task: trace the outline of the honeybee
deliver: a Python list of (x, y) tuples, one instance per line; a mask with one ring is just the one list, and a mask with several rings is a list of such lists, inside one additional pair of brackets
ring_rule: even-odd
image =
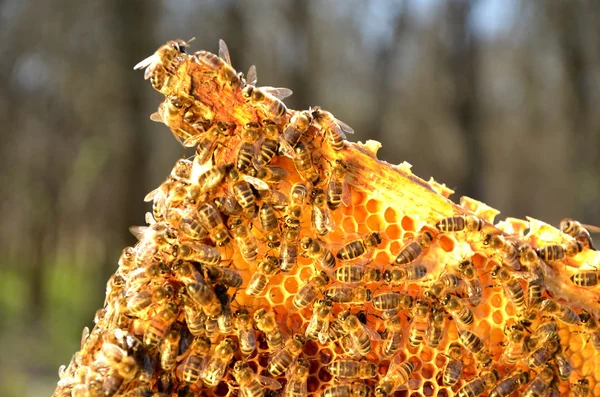
[(336, 269), (333, 274), (338, 281), (349, 284), (354, 284), (362, 282), (367, 283), (376, 282), (381, 279), (381, 271), (375, 267), (359, 265), (360, 264), (351, 264), (349, 265), (344, 265)]
[(301, 353), (305, 343), (305, 340), (303, 336), (299, 334), (295, 334), (291, 339), (289, 339), (283, 347), (272, 355), (268, 364), (268, 372), (275, 376), (281, 375), (291, 366)]
[(456, 392), (458, 397), (476, 397), (480, 396), (484, 393), (496, 383), (499, 379), (499, 375), (495, 367), (493, 370), (487, 371), (482, 372), (481, 376), (478, 377), (466, 384), (460, 389)]
[(600, 324), (596, 317), (583, 309), (582, 312), (579, 316), (584, 329), (589, 335), (591, 339), (593, 345), (596, 350), (600, 352)]
[(516, 370), (513, 374), (505, 378), (496, 384), (489, 394), (489, 397), (507, 397), (521, 387), (529, 382), (529, 373), (521, 370)]
[(286, 179), (288, 175), (288, 173), (285, 168), (277, 166), (266, 166), (261, 168), (251, 175), (255, 177), (264, 181), (269, 184), (276, 184)]
[(233, 89), (240, 85), (241, 81), (239, 76), (235, 70), (231, 65), (231, 61), (229, 51), (227, 45), (223, 40), (219, 40), (219, 56), (218, 56), (207, 51), (199, 51), (194, 54), (195, 59), (200, 63), (207, 65), (215, 71), (217, 75), (217, 82), (222, 88), (228, 85)]
[(558, 351), (554, 354), (554, 360), (556, 365), (556, 369), (560, 380), (565, 381), (569, 379), (572, 372), (572, 367), (571, 362), (569, 358), (559, 345)]
[(580, 378), (582, 379), (578, 379), (576, 383), (572, 383), (571, 386), (571, 390), (573, 393), (574, 397), (586, 397), (591, 395), (591, 390), (589, 382), (589, 380), (585, 378)]
[(336, 257), (340, 260), (349, 261), (360, 257), (367, 253), (370, 250), (377, 248), (378, 244), (380, 244), (382, 240), (378, 232), (374, 232), (362, 238), (358, 239), (350, 242), (345, 245), (337, 252)]
[(464, 288), (464, 292), (466, 296), (469, 303), (470, 304), (475, 307), (480, 304), (483, 296), (481, 281), (477, 274), (476, 269), (471, 260), (466, 260), (459, 263), (458, 267), (458, 271), (462, 276), (465, 284)]
[(497, 251), (500, 255), (503, 263), (512, 269), (517, 271), (521, 270), (521, 264), (519, 260), (519, 253), (517, 249), (513, 243), (507, 240), (503, 236), (496, 234), (492, 233), (488, 233), (485, 237), (483, 241), (483, 245)]
[(596, 250), (593, 245), (589, 230), (596, 233), (600, 232), (600, 228), (595, 226), (587, 225), (583, 225), (577, 221), (569, 218), (564, 218), (560, 223), (560, 230), (564, 233), (569, 235), (574, 238), (578, 241), (583, 244), (584, 248), (588, 248), (594, 250)]
[(130, 379), (135, 375), (138, 370), (138, 365), (134, 358), (127, 355), (127, 352), (115, 344), (107, 343), (103, 343), (101, 348), (102, 358), (104, 362), (117, 372), (119, 376), (126, 379)]
[(457, 232), (461, 231), (472, 232), (478, 232), (482, 230), (485, 225), (484, 221), (475, 216), (454, 216), (452, 217), (444, 218), (437, 222), (435, 226), (441, 232)]
[[(300, 176), (303, 181), (309, 182), (315, 184), (319, 181), (320, 175), (314, 165), (311, 152), (308, 149), (305, 144), (301, 140), (296, 146), (294, 151), (293, 162), (296, 170)], [(325, 205), (326, 203), (326, 197), (325, 199)]]
[(350, 359), (338, 359), (327, 365), (327, 371), (334, 376), (341, 379), (348, 378), (371, 379), (376, 376), (377, 369), (376, 365), (366, 360), (357, 361)]
[(191, 283), (186, 285), (188, 294), (196, 304), (198, 304), (209, 317), (215, 318), (222, 313), (222, 306), (213, 288), (205, 283)]
[(578, 314), (572, 309), (568, 306), (557, 301), (552, 299), (546, 299), (541, 303), (540, 307), (540, 311), (545, 313), (567, 324), (577, 324), (580, 322), (580, 318)]
[(308, 191), (306, 185), (302, 183), (298, 182), (293, 185), (290, 194), (291, 202), (286, 209), (286, 225), (292, 228), (296, 228), (300, 227), (300, 219), (302, 215), (302, 210), (305, 202), (308, 195)]
[(516, 278), (512, 277), (508, 269), (497, 264), (492, 270), (491, 273), (492, 277), (497, 279), (502, 286), (505, 294), (513, 304), (517, 312), (522, 313), (526, 310), (525, 299), (525, 294), (522, 286)]
[(399, 350), (402, 344), (403, 336), (403, 326), (401, 318), (396, 310), (384, 312), (385, 319), (384, 322), (385, 330), (382, 336), (384, 339), (384, 343), (381, 347), (381, 352), (384, 357), (391, 357)]
[(300, 247), (305, 253), (305, 255), (314, 260), (317, 265), (324, 270), (328, 271), (333, 269), (336, 264), (336, 259), (332, 252), (328, 249), (323, 241), (319, 239), (313, 239), (309, 237), (304, 237), (300, 242)]
[(227, 294), (227, 287), (222, 284), (217, 284), (214, 288), (215, 293), (221, 305), (222, 309), (221, 314), (217, 317), (217, 322), (219, 330), (222, 334), (227, 334), (233, 331), (233, 315), (232, 311), (231, 306), (232, 297)]
[(461, 299), (454, 295), (446, 293), (440, 300), (440, 302), (452, 315), (456, 321), (465, 326), (469, 326), (473, 323), (474, 319), (471, 309), (464, 304)]
[(258, 169), (268, 165), (279, 150), (279, 133), (278, 126), (270, 120), (265, 120), (264, 122), (262, 136), (264, 137), (260, 143), (257, 156), (253, 164)]
[(292, 158), (294, 157), (294, 150), (299, 143), (302, 136), (308, 129), (313, 119), (309, 111), (303, 111), (299, 112), (295, 112), (287, 126), (283, 132), (280, 143), (281, 143), (280, 150), (285, 156)]
[(541, 371), (537, 375), (528, 386), (524, 389), (523, 393), (523, 397), (539, 397), (546, 396), (554, 377), (554, 372), (551, 367), (546, 367)]
[(535, 370), (543, 365), (551, 359), (560, 346), (558, 340), (552, 339), (540, 347), (532, 351), (526, 359), (526, 363), (530, 368)]
[(348, 207), (351, 203), (350, 191), (347, 183), (346, 182), (346, 176), (348, 172), (348, 165), (342, 160), (336, 158), (334, 165), (331, 170), (326, 193), (328, 206), (332, 210), (339, 208), (342, 203)]
[(397, 390), (408, 385), (410, 380), (409, 378), (414, 370), (414, 364), (409, 361), (399, 362), (400, 355), (395, 355), (385, 376), (381, 377), (376, 387), (375, 392), (375, 397), (386, 397), (392, 395)]
[(344, 146), (344, 141), (346, 137), (345, 133), (351, 134), (355, 131), (345, 123), (335, 118), (330, 112), (323, 110), (318, 107), (312, 108), (312, 114), (314, 121), (314, 123), (317, 128), (328, 136), (331, 147), (337, 151), (341, 150)]
[(518, 255), (520, 263), (524, 266), (531, 266), (537, 264), (539, 259), (535, 250), (528, 244), (521, 244), (518, 248)]
[(229, 287), (236, 288), (240, 287), (243, 282), (243, 280), (241, 276), (236, 270), (219, 266), (204, 265), (203, 267), (206, 277), (213, 283), (219, 282), (224, 284)]
[(182, 143), (182, 139), (185, 140), (204, 132), (203, 123), (209, 123), (214, 118), (214, 114), (211, 109), (198, 100), (193, 102), (175, 95), (169, 95), (159, 106), (157, 112), (153, 113), (149, 118), (153, 121), (163, 123), (168, 126), (178, 142)]
[(263, 203), (260, 209), (259, 213), (259, 217), (262, 228), (266, 234), (267, 244), (269, 248), (277, 248), (280, 244), (281, 236), (281, 232), (279, 226), (279, 221), (276, 213), (273, 207), (268, 204)]
[(256, 238), (249, 229), (246, 224), (243, 223), (241, 218), (230, 218), (230, 231), (237, 243), (241, 254), (244, 260), (249, 263), (254, 263), (258, 256), (258, 247)]
[(195, 336), (199, 336), (204, 334), (206, 317), (203, 311), (196, 307), (194, 303), (187, 295), (187, 293), (182, 293), (180, 297), (183, 305), (183, 309), (184, 313), (185, 321), (191, 334)]
[(417, 299), (414, 306), (411, 311), (412, 315), (412, 320), (409, 327), (409, 336), (408, 341), (410, 346), (414, 348), (418, 347), (422, 342), (429, 327), (429, 302), (423, 299)]
[(187, 243), (183, 243), (178, 245), (174, 245), (172, 251), (172, 257), (192, 261), (206, 265), (215, 265), (221, 262), (221, 253), (214, 247), (203, 244), (196, 244), (192, 245)]
[(440, 344), (443, 338), (445, 331), (446, 313), (440, 307), (436, 306), (431, 310), (431, 319), (427, 333), (427, 345), (432, 348), (437, 348)]
[(275, 318), (274, 314), (265, 310), (264, 308), (260, 308), (255, 311), (254, 315), (254, 319), (256, 323), (258, 329), (265, 334), (267, 342), (271, 351), (275, 351), (275, 350), (283, 345), (284, 341), (284, 335)]
[(474, 357), (478, 361), (480, 366), (486, 367), (490, 364), (492, 360), (491, 355), (489, 350), (481, 338), (472, 332), (468, 330), (459, 330), (459, 341)]
[(146, 347), (151, 350), (157, 346), (171, 327), (171, 325), (176, 319), (179, 314), (179, 307), (174, 303), (171, 302), (166, 305), (164, 309), (160, 310), (157, 314), (153, 316), (144, 334), (143, 342)]
[(437, 281), (430, 286), (424, 293), (425, 296), (430, 299), (439, 299), (444, 293), (449, 292), (455, 290), (458, 286), (460, 280), (455, 274), (451, 273), (445, 273), (439, 277)]
[(208, 237), (208, 232), (202, 225), (196, 211), (190, 210), (191, 211), (180, 212), (179, 214), (181, 217), (178, 225), (181, 233), (188, 237), (195, 239), (201, 240)]
[(547, 262), (552, 262), (561, 260), (565, 257), (572, 257), (576, 255), (582, 251), (584, 247), (582, 243), (578, 241), (572, 241), (564, 245), (550, 245), (536, 249), (538, 257)]
[(283, 397), (303, 397), (307, 396), (307, 383), (308, 377), (310, 373), (310, 365), (309, 361), (303, 359), (299, 359), (294, 366), (291, 367), (289, 371), (292, 372), (288, 374), (289, 377), (283, 392)]
[(322, 188), (313, 188), (310, 193), (311, 211), (311, 223), (317, 234), (324, 235), (332, 231), (335, 227), (334, 221), (329, 208), (327, 205), (325, 194)]
[(238, 150), (236, 164), (237, 169), (241, 172), (245, 172), (251, 165), (257, 153), (256, 143), (261, 134), (260, 126), (256, 123), (250, 122), (243, 127), (240, 135), (242, 142)]
[(513, 365), (524, 358), (527, 352), (525, 344), (526, 340), (524, 330), (521, 325), (513, 324), (509, 329), (508, 337), (508, 341), (500, 359), (503, 362), (509, 365)]
[(409, 264), (422, 254), (422, 252), (430, 246), (433, 240), (433, 235), (430, 231), (426, 231), (416, 236), (415, 242), (413, 241), (404, 246), (400, 252), (394, 262), (398, 265)]
[(360, 321), (358, 317), (347, 310), (338, 313), (338, 318), (341, 322), (342, 327), (349, 336), (360, 355), (365, 356), (371, 351), (371, 340), (380, 340), (379, 335), (374, 331), (370, 329)]
[(383, 279), (387, 282), (391, 284), (402, 284), (406, 282), (415, 281), (419, 280), (423, 278), (427, 275), (427, 267), (422, 264), (411, 264), (400, 267), (401, 268), (396, 267), (386, 270), (383, 274)]
[(159, 304), (165, 301), (173, 298), (174, 290), (170, 284), (166, 284), (149, 290), (151, 289), (145, 289), (130, 297), (127, 302), (127, 312), (131, 315), (136, 317), (143, 318), (153, 304)]
[(227, 367), (233, 356), (236, 350), (237, 346), (234, 340), (228, 337), (219, 342), (210, 358), (203, 377), (204, 383), (208, 386), (216, 386), (224, 377)]
[(251, 316), (246, 308), (240, 308), (234, 314), (236, 330), (237, 332), (238, 340), (242, 354), (249, 355), (256, 349), (257, 342), (256, 335), (253, 325)]
[(176, 364), (176, 358), (178, 354), (178, 349), (181, 336), (181, 333), (179, 329), (173, 327), (165, 336), (161, 343), (159, 347), (160, 359), (160, 364), (163, 369), (169, 371), (174, 369)]
[(249, 218), (254, 218), (256, 215), (256, 196), (252, 190), (252, 186), (260, 190), (268, 190), (269, 188), (265, 182), (259, 179), (247, 175), (243, 175), (235, 168), (230, 170), (228, 176), (231, 182), (231, 190), (233, 195), (245, 212)]
[[(282, 100), (292, 95), (292, 91), (287, 88), (263, 87), (257, 88), (252, 84), (248, 84), (242, 91), (242, 96), (254, 106), (260, 109), (268, 119), (280, 120), (287, 114), (287, 108)], [(256, 81), (255, 76), (248, 76), (250, 81)]]
[(224, 246), (230, 242), (230, 237), (226, 225), (224, 224), (220, 214), (213, 205), (209, 203), (204, 203), (198, 209), (198, 218), (203, 227), (208, 231), (212, 241), (219, 246)]
[(352, 383), (347, 383), (335, 384), (327, 387), (323, 389), (322, 393), (322, 397), (368, 397), (371, 391), (370, 387), (361, 381), (356, 381)]
[(525, 341), (526, 345), (528, 351), (532, 351), (538, 347), (545, 344), (549, 341), (558, 338), (558, 326), (556, 322), (552, 321), (548, 321), (539, 325), (533, 332)]
[(168, 92), (165, 86), (170, 76), (175, 74), (175, 69), (185, 58), (181, 55), (187, 54), (186, 49), (189, 43), (180, 39), (169, 41), (163, 45), (153, 54), (140, 62), (134, 66), (134, 70), (145, 69), (144, 79), (150, 79), (153, 87), (158, 91), (164, 94)]
[(197, 145), (195, 153), (194, 164), (195, 167), (199, 167), (207, 163), (212, 157), (218, 143), (223, 142), (223, 140), (230, 136), (230, 126), (220, 122), (216, 122), (204, 133), (195, 135), (185, 140), (182, 144), (186, 147), (192, 147)]
[(118, 263), (120, 273), (127, 273), (135, 264), (135, 248), (129, 246), (129, 247), (124, 248), (121, 254)]
[(194, 206), (201, 201), (202, 195), (207, 192), (218, 186), (233, 166), (232, 164), (222, 164), (224, 165), (206, 167), (201, 170), (202, 172), (197, 178), (197, 182), (187, 188), (187, 202)]
[(282, 244), (280, 250), (280, 269), (284, 272), (290, 272), (295, 266), (297, 262), (299, 245), (299, 238), (300, 230), (297, 228), (286, 227), (285, 231), (283, 235)]
[(325, 290), (324, 296), (336, 303), (343, 303), (353, 305), (362, 305), (371, 300), (372, 296), (372, 291), (368, 288), (364, 286), (334, 285)]
[(190, 349), (190, 354), (188, 355), (183, 363), (183, 374), (182, 372), (183, 381), (187, 383), (196, 383), (204, 372), (208, 363), (208, 356), (210, 352), (210, 339), (203, 337), (195, 338)]
[(454, 342), (449, 345), (447, 355), (449, 360), (444, 367), (443, 372), (442, 380), (444, 385), (449, 386), (454, 386), (458, 381), (463, 373), (462, 348), (458, 342)]
[(329, 282), (329, 277), (324, 271), (320, 271), (308, 280), (303, 283), (299, 288), (293, 299), (293, 306), (300, 310), (304, 308), (311, 304), (316, 298), (319, 292), (319, 289), (325, 287)]
[(259, 296), (264, 292), (271, 278), (279, 269), (279, 259), (274, 256), (267, 256), (258, 264), (256, 273), (253, 274), (246, 288), (246, 294), (253, 296)]
[(397, 291), (385, 291), (373, 297), (371, 302), (374, 308), (380, 311), (398, 310), (399, 309), (404, 310), (408, 310), (412, 308), (413, 304), (413, 297), (405, 293)]
[(333, 306), (333, 302), (327, 299), (319, 299), (314, 302), (313, 307), (313, 313), (305, 332), (305, 336), (307, 340), (318, 340), (323, 344), (327, 342), (328, 338), (328, 332), (330, 320), (329, 319)]
[(578, 272), (570, 277), (571, 281), (577, 286), (582, 287), (594, 287), (600, 283), (600, 272), (596, 270), (591, 271), (582, 271)]
[(255, 374), (248, 364), (242, 361), (237, 361), (234, 365), (232, 372), (233, 375), (240, 388), (240, 395), (247, 397), (263, 397), (265, 394), (263, 389), (263, 385), (272, 390), (277, 390), (281, 388), (281, 384), (277, 381), (273, 379)]

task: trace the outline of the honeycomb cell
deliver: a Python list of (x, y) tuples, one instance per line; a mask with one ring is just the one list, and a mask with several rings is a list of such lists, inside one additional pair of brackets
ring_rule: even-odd
[(401, 222), (402, 230), (414, 232), (416, 231), (416, 225), (415, 220), (411, 217), (407, 216), (403, 216)]
[(381, 214), (383, 208), (383, 204), (380, 200), (374, 199), (369, 199), (366, 204), (366, 208), (369, 213), (374, 214)]
[(288, 294), (293, 294), (297, 292), (298, 290), (298, 280), (295, 278), (287, 277), (285, 280), (283, 285), (285, 289)]
[(439, 237), (438, 242), (439, 246), (446, 252), (450, 252), (454, 251), (455, 245), (455, 240), (447, 235), (443, 235)]
[(502, 310), (495, 310), (492, 315), (492, 319), (495, 324), (499, 325), (503, 323), (504, 323), (504, 314)]
[(402, 236), (402, 229), (396, 224), (390, 224), (385, 230), (385, 232), (387, 236), (390, 240), (399, 240)]
[(348, 234), (352, 234), (357, 232), (358, 230), (358, 226), (356, 222), (355, 218), (347, 217), (343, 219), (341, 226), (344, 231)]
[(432, 382), (428, 381), (424, 383), (422, 387), (423, 395), (429, 397), (429, 396), (433, 396), (436, 389), (434, 384)]
[(385, 209), (384, 214), (384, 218), (387, 223), (390, 224), (398, 223), (399, 217), (399, 216), (395, 209), (391, 207), (389, 207)]
[(369, 214), (365, 206), (361, 206), (359, 207), (355, 207), (354, 210), (353, 215), (355, 220), (360, 224), (364, 223), (366, 220)]
[(370, 215), (367, 219), (367, 220), (366, 224), (370, 232), (378, 232), (382, 230), (385, 226), (385, 224), (383, 223), (380, 215)]
[(330, 382), (332, 380), (333, 376), (327, 371), (326, 367), (321, 367), (321, 368), (318, 373), (318, 377), (321, 382), (326, 383)]

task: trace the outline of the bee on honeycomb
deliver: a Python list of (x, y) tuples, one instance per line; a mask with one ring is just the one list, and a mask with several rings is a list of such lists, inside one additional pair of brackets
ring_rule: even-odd
[(55, 396), (290, 396), (363, 397), (372, 396), (497, 396), (600, 395), (598, 267), (600, 260), (587, 230), (575, 220), (564, 221), (559, 230), (534, 219), (523, 221), (512, 219), (493, 224), (497, 211), (473, 199), (462, 198), (459, 206), (447, 198), (452, 191), (433, 181), (428, 183), (411, 174), (409, 165), (391, 166), (376, 160), (376, 143), (352, 144), (344, 138), (353, 129), (319, 106), (303, 111), (289, 110), (282, 101), (291, 90), (256, 86), (255, 67), (245, 77), (233, 69), (226, 44), (221, 41), (219, 56), (206, 51), (187, 54), (188, 43), (176, 39), (137, 65), (165, 97), (156, 120), (164, 122), (185, 145), (198, 146), (194, 160), (179, 160), (167, 180), (145, 198), (153, 203), (146, 227), (133, 229), (140, 241), (123, 251), (116, 274), (109, 281), (105, 306), (96, 313), (94, 330), (84, 331), (81, 347), (68, 366), (61, 367)]

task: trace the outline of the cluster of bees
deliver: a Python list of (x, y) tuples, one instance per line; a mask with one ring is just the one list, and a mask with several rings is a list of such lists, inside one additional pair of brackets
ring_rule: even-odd
[[(562, 243), (537, 246), (500, 232), (493, 225), (474, 215), (451, 216), (426, 223), (406, 235), (391, 260), (384, 262), (375, 254), (391, 241), (381, 229), (345, 239), (339, 216), (354, 205), (347, 178), (351, 165), (340, 156), (353, 129), (318, 106), (304, 111), (289, 111), (281, 100), (292, 93), (287, 88), (257, 87), (256, 69), (252, 66), (246, 76), (233, 70), (225, 42), (220, 42), (219, 56), (206, 51), (188, 54), (185, 41), (171, 41), (138, 65), (155, 88), (167, 97), (151, 119), (165, 123), (184, 146), (197, 146), (194, 158), (178, 160), (168, 178), (145, 198), (152, 203), (152, 212), (146, 215), (148, 226), (131, 228), (139, 243), (122, 251), (117, 272), (109, 280), (104, 308), (97, 312), (93, 332), (84, 334), (81, 348), (68, 367), (62, 367), (56, 396), (157, 396), (218, 395), (264, 396), (385, 397), (405, 390), (430, 395), (433, 390), (462, 397), (523, 395), (529, 397), (558, 396), (561, 381), (578, 397), (591, 395), (591, 385), (584, 373), (571, 383), (573, 367), (558, 330), (565, 326), (577, 326), (600, 352), (600, 327), (596, 314), (576, 310), (545, 290), (546, 268), (594, 247), (587, 227), (567, 218), (560, 228), (569, 238)], [(487, 287), (500, 289), (514, 312), (506, 326), (500, 354), (477, 326)], [(494, 266), (483, 275), (473, 256), (448, 260), (439, 243), (442, 236), (466, 243), (487, 255)], [(594, 288), (599, 284), (599, 272), (593, 270), (574, 273), (570, 281), (577, 287)], [(442, 370), (427, 376), (423, 358), (427, 350), (440, 352)], [(201, 101), (195, 94), (190, 73), (192, 66), (200, 69), (208, 97)], [(424, 383), (433, 376), (438, 386)], [(228, 99), (240, 105), (227, 107)], [(275, 304), (277, 294), (286, 296)]]

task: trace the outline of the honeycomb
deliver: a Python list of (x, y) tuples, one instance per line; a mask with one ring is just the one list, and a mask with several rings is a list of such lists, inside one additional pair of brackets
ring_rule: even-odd
[[(221, 41), (219, 56), (203, 51), (188, 55), (185, 41), (168, 42), (138, 66), (165, 99), (151, 119), (164, 123), (185, 146), (198, 146), (193, 160), (179, 159), (165, 182), (145, 198), (153, 203), (145, 227), (131, 228), (140, 242), (124, 250), (117, 270), (108, 282), (105, 306), (96, 313), (94, 330), (84, 330), (81, 349), (67, 366), (61, 367), (55, 396), (188, 396), (419, 396), (600, 395), (598, 265), (600, 260), (584, 227), (571, 220), (559, 230), (538, 220), (509, 218), (494, 224), (498, 210), (464, 196), (458, 206), (447, 198), (454, 192), (432, 179), (428, 183), (412, 174), (410, 164), (392, 165), (377, 160), (378, 142), (350, 143), (343, 138), (352, 129), (319, 107), (301, 112), (287, 109), (281, 100), (291, 91), (257, 86), (253, 68), (244, 76), (232, 68), (226, 46)], [(279, 146), (268, 155), (269, 138)]]

